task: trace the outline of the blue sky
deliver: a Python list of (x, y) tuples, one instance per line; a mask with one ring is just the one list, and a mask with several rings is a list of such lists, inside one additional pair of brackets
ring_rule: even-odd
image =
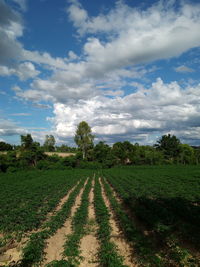
[(200, 31), (200, 1), (134, 1), (128, 0), (120, 1), (60, 0), (56, 1), (46, 0), (29, 1), (25, 0), (0, 0), (0, 140), (15, 144), (20, 143), (20, 134), (32, 133), (33, 139), (43, 143), (46, 134), (53, 134), (58, 144), (65, 143), (73, 146), (73, 136), (79, 122), (83, 120), (87, 121), (96, 137), (96, 141), (104, 140), (109, 143), (127, 140), (144, 144), (154, 144), (159, 137), (168, 133), (175, 134), (184, 143), (195, 145), (200, 145)]

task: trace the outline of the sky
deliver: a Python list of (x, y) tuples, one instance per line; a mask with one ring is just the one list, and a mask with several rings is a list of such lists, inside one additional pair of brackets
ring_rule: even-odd
[(138, 0), (33, 0), (0, 0), (0, 140), (13, 144), (20, 144), (20, 135), (30, 133), (35, 141), (43, 143), (47, 134), (54, 135), (57, 145), (61, 144), (74, 145), (73, 139), (77, 126), (81, 121), (85, 121), (90, 125), (96, 141), (104, 141), (111, 145), (115, 142), (128, 140), (133, 143), (152, 145), (164, 134), (176, 135), (182, 142), (192, 145), (200, 145), (200, 0), (163, 0), (159, 1), (151, 0), (142, 1)]

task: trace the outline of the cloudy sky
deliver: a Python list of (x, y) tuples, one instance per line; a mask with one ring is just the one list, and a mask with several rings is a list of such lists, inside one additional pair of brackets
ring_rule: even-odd
[(153, 144), (162, 135), (168, 133), (175, 134), (184, 143), (200, 145), (200, 1), (165, 0), (161, 1), (139, 0), (56, 0), (0, 0), (0, 140), (12, 143), (20, 143), (20, 134), (31, 133), (34, 139), (43, 143), (45, 134), (53, 134), (58, 144), (64, 143), (73, 145), (73, 137), (77, 124), (85, 119), (91, 127), (97, 141), (104, 140), (110, 144), (114, 142), (128, 140), (134, 143), (147, 144)]

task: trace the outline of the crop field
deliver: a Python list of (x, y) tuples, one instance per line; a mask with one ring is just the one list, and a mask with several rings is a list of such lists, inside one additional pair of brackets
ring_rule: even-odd
[(144, 166), (138, 167), (134, 166), (99, 170), (99, 171), (78, 169), (61, 171), (32, 171), (1, 174), (0, 182), (0, 266), (8, 267), (29, 267), (33, 266), (44, 267), (73, 267), (77, 266), (84, 267), (162, 267), (200, 267), (200, 168), (196, 166)]

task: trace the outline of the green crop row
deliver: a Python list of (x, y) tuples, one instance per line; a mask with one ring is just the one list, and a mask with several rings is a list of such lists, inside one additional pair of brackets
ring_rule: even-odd
[(108, 184), (105, 180), (106, 179), (102, 179), (102, 182), (107, 196), (110, 202), (119, 223), (120, 227), (124, 234), (127, 240), (131, 243), (135, 250), (138, 262), (143, 266), (156, 267), (163, 266), (161, 257), (158, 256), (160, 255), (156, 255), (156, 251), (151, 242), (135, 227), (133, 219), (129, 217), (122, 206), (117, 200), (114, 195), (112, 190)]
[(104, 202), (102, 195), (101, 185), (100, 184), (98, 178), (95, 178), (94, 197), (94, 202), (95, 212), (99, 228), (98, 229), (98, 238), (100, 242), (100, 247), (99, 256), (100, 266), (103, 267), (112, 267), (116, 266), (121, 267), (126, 267), (126, 265), (123, 265), (123, 258), (118, 254), (117, 249), (114, 243), (110, 241), (111, 229), (111, 227), (109, 221), (110, 214)]
[(85, 180), (86, 179), (82, 179), (81, 181), (70, 194), (68, 199), (64, 204), (60, 210), (53, 216), (50, 219), (44, 226), (44, 229), (39, 232), (32, 234), (29, 241), (23, 250), (23, 257), (21, 263), (16, 266), (25, 267), (30, 267), (42, 262), (43, 258), (44, 249), (46, 245), (46, 240), (54, 234), (56, 233), (57, 229), (61, 228), (63, 225), (65, 221), (69, 216), (71, 212), (71, 209), (74, 203), (77, 196), (84, 184)]
[(86, 225), (88, 216), (89, 198), (89, 193), (91, 189), (91, 185), (92, 179), (90, 178), (87, 183), (83, 192), (81, 200), (81, 203), (74, 216), (72, 219), (72, 234), (68, 235), (66, 241), (64, 245), (64, 249), (63, 256), (68, 258), (66, 259), (68, 260), (53, 261), (46, 266), (51, 267), (61, 266), (66, 267), (70, 266), (73, 267), (79, 265), (81, 259), (80, 252), (81, 254), (80, 247), (80, 241), (83, 236), (85, 231), (84, 226)]
[[(167, 266), (169, 259), (171, 262), (171, 266), (198, 266), (198, 261), (193, 251), (190, 252), (186, 247), (179, 246), (185, 240), (198, 250), (199, 246), (200, 231), (198, 222), (199, 214), (199, 205), (198, 205), (200, 193), (198, 190), (199, 176), (197, 176), (198, 170), (194, 173), (191, 172), (190, 176), (186, 177), (185, 176), (181, 177), (177, 174), (179, 170), (178, 167), (166, 169), (165, 167), (162, 169), (152, 168), (133, 168), (114, 170), (109, 170), (103, 171), (109, 182), (115, 189), (122, 199), (124, 204), (134, 215), (137, 219), (146, 229), (150, 233), (158, 248), (158, 252), (166, 261), (165, 266)], [(197, 185), (193, 189), (191, 185)], [(195, 191), (194, 196), (190, 195)], [(169, 169), (171, 169), (171, 173), (169, 175)], [(183, 173), (181, 169), (179, 173)], [(189, 189), (187, 193), (187, 188)]]
[(0, 207), (1, 205), (0, 214), (0, 232), (5, 234), (14, 233), (22, 233), (36, 229), (41, 226), (42, 222), (45, 220), (47, 213), (53, 210), (57, 205), (59, 201), (68, 191), (84, 175), (88, 173), (89, 175), (89, 171), (83, 171), (78, 170), (74, 171), (69, 170), (67, 171), (34, 171), (20, 172), (12, 174), (7, 173), (0, 175)]

